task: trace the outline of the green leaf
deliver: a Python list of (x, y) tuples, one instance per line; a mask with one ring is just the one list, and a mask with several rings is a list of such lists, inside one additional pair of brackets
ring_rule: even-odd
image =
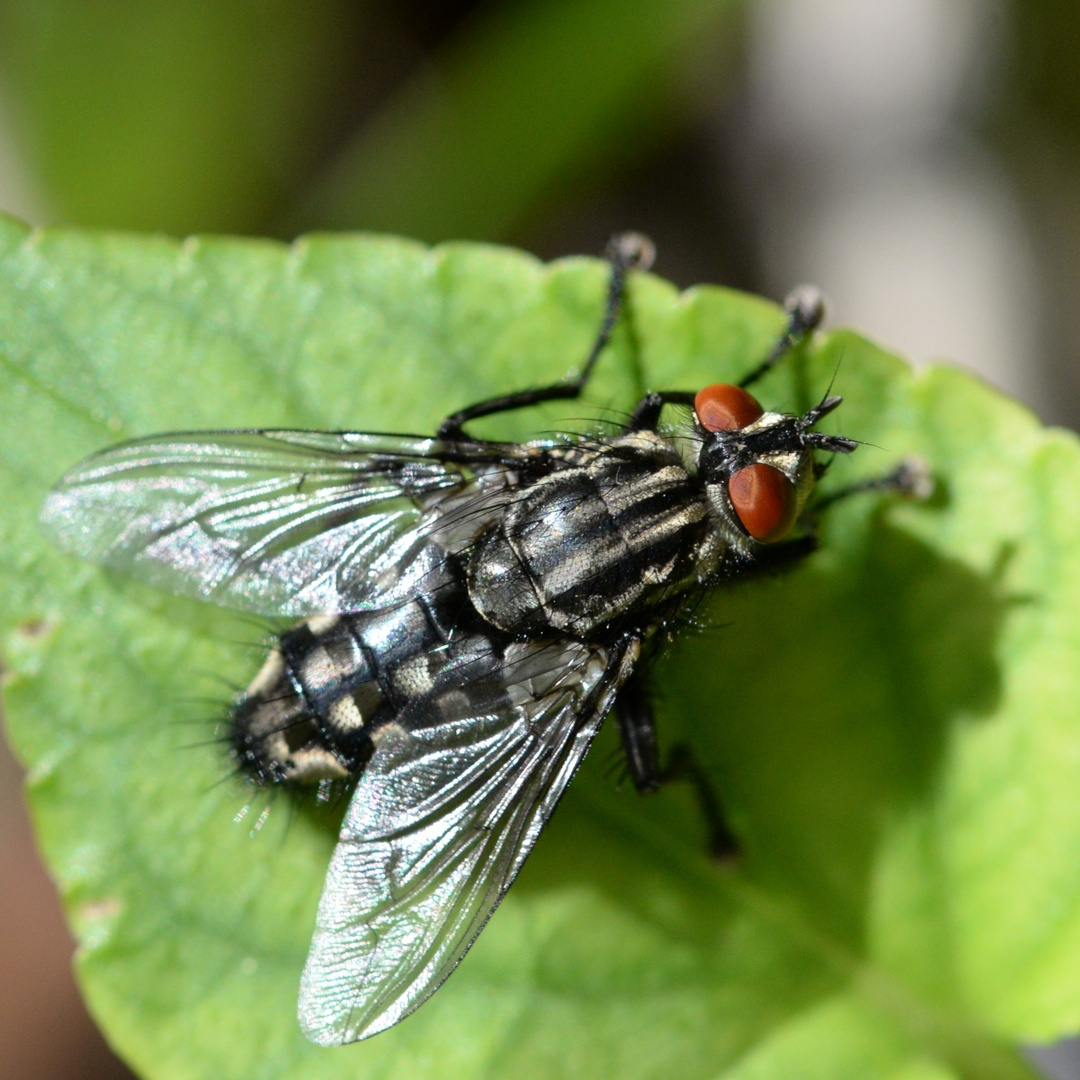
[[(313, 237), (295, 245), (31, 231), (0, 221), (0, 635), (10, 736), (25, 764), (40, 841), (80, 941), (79, 974), (91, 1007), (115, 1047), (148, 1078), (473, 1077), (1017, 1077), (1031, 1075), (1010, 1046), (1080, 1028), (1080, 552), (1080, 451), (1073, 435), (1043, 429), (1030, 414), (971, 378), (941, 367), (918, 373), (849, 332), (826, 335), (760, 385), (766, 405), (795, 409), (820, 398), (831, 378), (846, 400), (829, 423), (866, 443), (825, 478), (834, 488), (884, 471), (904, 454), (924, 454), (941, 484), (929, 505), (862, 495), (825, 514), (821, 551), (784, 579), (720, 592), (707, 614), (708, 629), (679, 641), (656, 674), (662, 740), (688, 739), (711, 770), (746, 850), (736, 870), (710, 864), (690, 792), (676, 785), (647, 800), (612, 779), (617, 741), (605, 731), (509, 896), (456, 974), (413, 1018), (366, 1043), (333, 1051), (306, 1044), (295, 1025), (296, 988), (335, 831), (326, 816), (250, 793), (213, 737), (230, 695), (215, 679), (242, 686), (259, 666), (261, 632), (222, 610), (182, 602), (78, 563), (45, 544), (35, 519), (48, 485), (85, 454), (126, 436), (179, 429), (267, 425), (429, 431), (445, 413), (486, 395), (557, 379), (584, 357), (602, 307), (606, 270), (594, 259), (542, 265), (518, 252), (465, 244), (434, 249), (381, 237)], [(659, 278), (635, 276), (630, 316), (601, 365), (588, 402), (489, 419), (486, 430), (517, 438), (631, 404), (644, 387), (690, 388), (739, 376), (764, 354), (783, 319), (773, 304), (711, 287), (680, 294)]]

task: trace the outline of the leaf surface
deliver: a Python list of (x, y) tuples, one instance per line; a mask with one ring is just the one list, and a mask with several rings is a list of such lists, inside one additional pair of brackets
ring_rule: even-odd
[[(655, 673), (661, 740), (689, 740), (714, 777), (746, 852), (737, 869), (712, 866), (690, 792), (675, 785), (650, 800), (617, 783), (617, 740), (606, 729), (515, 886), (458, 972), (412, 1019), (366, 1043), (329, 1052), (304, 1042), (295, 1022), (296, 990), (335, 833), (332, 816), (254, 794), (235, 778), (214, 732), (232, 693), (257, 671), (265, 632), (224, 611), (170, 597), (94, 569), (48, 547), (35, 520), (48, 486), (85, 454), (126, 437), (170, 430), (255, 426), (431, 432), (443, 415), (486, 395), (557, 380), (585, 357), (604, 301), (605, 267), (582, 258), (544, 266), (516, 251), (473, 245), (423, 246), (378, 236), (314, 236), (289, 247), (263, 242), (30, 231), (3, 219), (0, 241), (0, 634), (9, 735), (24, 763), (40, 841), (81, 944), (78, 972), (92, 1010), (115, 1047), (147, 1078), (514, 1077), (1019, 1077), (1031, 1074), (1010, 1046), (1080, 1028), (1080, 512), (1079, 444), (971, 378), (941, 367), (916, 373), (858, 336), (836, 331), (766, 379), (759, 395), (769, 407), (802, 408), (820, 398), (843, 357), (835, 389), (846, 397), (828, 425), (866, 443), (822, 482), (837, 488), (920, 452), (941, 483), (929, 505), (853, 497), (824, 515), (821, 550), (789, 576), (718, 593), (699, 632), (676, 642)], [(483, 421), (480, 432), (518, 438), (619, 416), (646, 387), (687, 389), (739, 377), (765, 353), (783, 318), (776, 306), (714, 287), (681, 294), (657, 277), (633, 280), (630, 326), (620, 328), (587, 400)]]

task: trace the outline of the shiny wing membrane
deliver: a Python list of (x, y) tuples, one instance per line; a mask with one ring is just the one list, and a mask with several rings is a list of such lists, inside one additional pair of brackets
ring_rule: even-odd
[(443, 497), (466, 494), (479, 483), (471, 466), (492, 471), (519, 450), (513, 446), (373, 434), (268, 430), (174, 434), (129, 441), (90, 457), (67, 474), (47, 498), (41, 522), (63, 548), (173, 593), (263, 615), (298, 617), (355, 610), (370, 601), (373, 580), (381, 565), (409, 544), (409, 531), (422, 527), (424, 513)]
[(478, 677), (467, 647), (437, 672), (431, 690), (379, 734), (377, 748), (351, 800), (325, 884), (300, 994), (299, 1021), (308, 1038), (327, 1046), (357, 1041), (390, 1027), (426, 1001), (460, 961), (511, 884), (587, 750), (633, 660), (636, 649), (614, 653), (572, 642), (556, 644), (522, 643), (512, 645), (489, 675)]

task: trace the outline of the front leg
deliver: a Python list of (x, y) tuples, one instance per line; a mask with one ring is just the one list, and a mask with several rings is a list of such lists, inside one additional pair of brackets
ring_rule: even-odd
[(926, 462), (918, 456), (912, 456), (904, 459), (887, 474), (859, 481), (825, 495), (814, 503), (813, 510), (817, 512), (851, 497), (865, 492), (886, 491), (924, 501), (932, 496), (935, 486), (933, 477)]

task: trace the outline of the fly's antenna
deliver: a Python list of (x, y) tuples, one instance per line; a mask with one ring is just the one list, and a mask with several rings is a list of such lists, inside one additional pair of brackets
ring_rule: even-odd
[(819, 403), (810, 409), (797, 423), (803, 434), (803, 443), (815, 448), (834, 453), (852, 453), (861, 442), (842, 436), (834, 436), (809, 430), (824, 417), (837, 408), (842, 403), (843, 397), (831, 393), (843, 359), (842, 351), (827, 387)]
[(822, 403), (830, 397), (832, 389), (838, 376), (839, 372), (844, 356), (846, 350), (846, 346), (842, 347), (835, 367), (829, 383), (822, 398)]
[(787, 323), (783, 332), (766, 358), (738, 384), (742, 388), (747, 388), (762, 377), (804, 340), (822, 321), (824, 314), (824, 301), (821, 293), (815, 286), (801, 285), (788, 294), (784, 306), (787, 316)]
[(827, 452), (848, 454), (853, 452), (861, 444), (857, 441), (846, 437), (830, 435), (824, 433), (811, 431), (805, 433), (803, 437), (804, 444)]
[(812, 407), (798, 422), (799, 427), (805, 429), (811, 428), (824, 417), (836, 409), (844, 401), (841, 396), (836, 395), (832, 396), (825, 396), (817, 405)]
[(825, 396), (820, 403), (809, 410), (803, 417), (796, 420), (796, 426), (800, 433), (801, 440), (804, 445), (829, 452), (846, 454), (854, 451), (860, 444), (857, 440), (810, 430), (819, 421), (838, 407), (843, 399), (839, 396)]

